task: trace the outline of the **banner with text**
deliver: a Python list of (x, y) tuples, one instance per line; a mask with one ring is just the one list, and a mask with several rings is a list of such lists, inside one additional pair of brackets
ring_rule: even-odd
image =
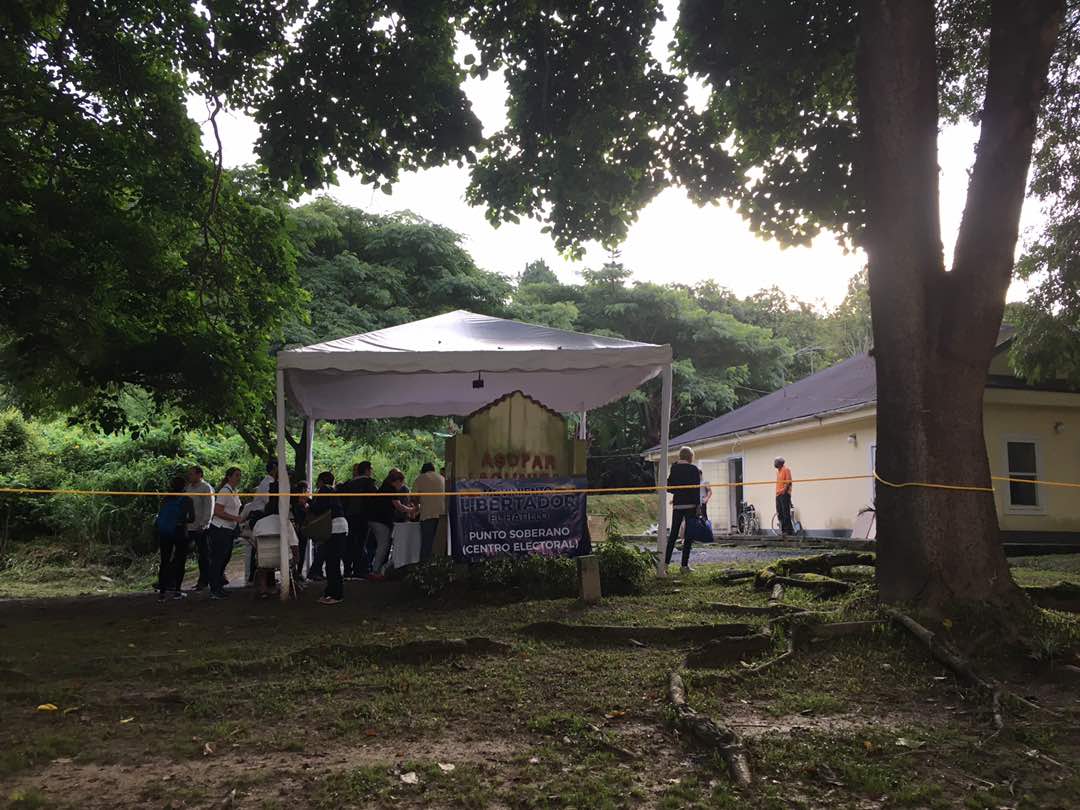
[[(455, 491), (485, 493), (450, 498), (450, 522), (454, 557), (460, 560), (477, 561), (499, 556), (576, 556), (590, 551), (585, 532), (587, 527), (586, 495), (559, 491), (586, 488), (585, 478), (550, 478), (546, 479), (474, 479), (456, 481)], [(517, 491), (529, 494), (508, 494)]]

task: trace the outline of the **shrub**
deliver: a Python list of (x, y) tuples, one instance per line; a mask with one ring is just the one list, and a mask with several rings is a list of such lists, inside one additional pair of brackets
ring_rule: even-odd
[(604, 595), (621, 595), (642, 593), (654, 564), (652, 555), (630, 544), (619, 541), (609, 541), (594, 545), (594, 553), (599, 559), (601, 585)]
[(573, 559), (530, 556), (525, 558), (499, 557), (470, 565), (469, 584), (472, 589), (482, 591), (501, 591), (519, 587), (534, 596), (553, 598), (572, 596), (577, 592), (576, 564)]
[(406, 575), (405, 580), (408, 585), (423, 595), (430, 597), (437, 595), (450, 586), (454, 580), (454, 560), (449, 557), (434, 557), (410, 568)]
[(494, 591), (503, 590), (520, 585), (520, 570), (519, 561), (510, 557), (498, 557), (473, 564), (469, 566), (469, 584), (472, 589), (483, 591)]
[(531, 594), (555, 598), (575, 595), (577, 589), (576, 563), (574, 559), (539, 556), (530, 556), (519, 561), (521, 586)]

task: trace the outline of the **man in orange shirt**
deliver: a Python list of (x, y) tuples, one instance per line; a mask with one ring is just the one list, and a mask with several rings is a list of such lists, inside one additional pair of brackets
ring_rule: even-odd
[(785, 536), (794, 535), (794, 530), (792, 519), (792, 500), (791, 496), (792, 486), (792, 475), (790, 469), (786, 466), (784, 457), (777, 457), (774, 461), (774, 466), (777, 470), (776, 489), (776, 508), (781, 524), (781, 533)]

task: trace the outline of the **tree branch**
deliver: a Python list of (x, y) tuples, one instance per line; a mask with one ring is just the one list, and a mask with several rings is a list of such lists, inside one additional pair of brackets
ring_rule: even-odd
[(1047, 74), (1064, 13), (1064, 0), (994, 0), (992, 4), (987, 89), (982, 112), (980, 137), (955, 251), (950, 283), (965, 295), (953, 297), (954, 305), (963, 307), (966, 318), (952, 318), (953, 330), (975, 328), (986, 333), (980, 336), (988, 347), (993, 347), (1003, 311), (1005, 295), (1011, 280), (1021, 209), (1023, 205), (1039, 106), (1046, 87)]

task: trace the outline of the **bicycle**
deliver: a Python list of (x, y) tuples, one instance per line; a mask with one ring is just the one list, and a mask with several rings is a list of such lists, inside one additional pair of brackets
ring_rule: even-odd
[(760, 521), (757, 513), (755, 507), (751, 504), (743, 502), (737, 517), (737, 526), (739, 534), (744, 535), (756, 535), (760, 533)]
[[(792, 503), (791, 510), (791, 518), (794, 537), (803, 537), (805, 534), (801, 522), (798, 520), (797, 511)], [(771, 530), (773, 535), (778, 536), (782, 536), (781, 524), (779, 513), (774, 513), (771, 523)]]

